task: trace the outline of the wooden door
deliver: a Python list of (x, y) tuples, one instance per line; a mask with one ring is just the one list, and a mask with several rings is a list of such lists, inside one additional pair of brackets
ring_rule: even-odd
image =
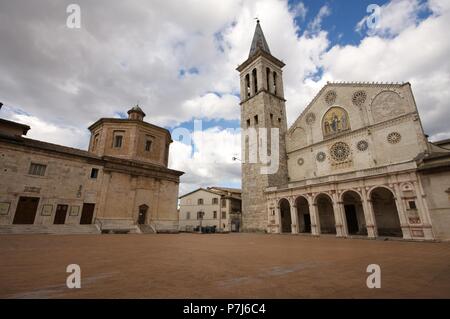
[(35, 217), (39, 202), (39, 198), (35, 197), (20, 197), (19, 200), (16, 211), (13, 221), (13, 224), (34, 224)]
[(68, 205), (57, 205), (54, 221), (54, 224), (65, 224), (65, 222), (67, 214), (68, 209)]
[(92, 224), (93, 217), (94, 213), (95, 204), (89, 203), (84, 203), (83, 206), (80, 220), (80, 224)]

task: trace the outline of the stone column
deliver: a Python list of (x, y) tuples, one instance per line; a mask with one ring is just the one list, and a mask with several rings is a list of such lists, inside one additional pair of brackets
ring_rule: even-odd
[(320, 234), (320, 222), (317, 209), (317, 204), (315, 203), (309, 203), (309, 207), (311, 220), (311, 234), (317, 236), (321, 235)]
[[(348, 237), (348, 231), (346, 219), (345, 214), (345, 210), (344, 203), (341, 201), (336, 202), (335, 213), (336, 227), (337, 237)], [(338, 225), (338, 218), (339, 220), (339, 228)], [(338, 233), (338, 229), (340, 230)]]
[(282, 223), (281, 218), (281, 216), (280, 205), (277, 205), (276, 210), (276, 215), (277, 213), (276, 219), (277, 223), (276, 228), (276, 233), (277, 233), (281, 234), (282, 232), (281, 221)]
[(368, 234), (368, 238), (375, 238), (378, 236), (375, 217), (373, 209), (372, 202), (367, 196), (366, 188), (362, 188), (361, 194), (362, 196), (362, 203), (364, 214), (367, 232)]
[(401, 227), (404, 239), (410, 239), (412, 238), (411, 233), (407, 219), (406, 214), (402, 200), (400, 189), (398, 184), (396, 182), (394, 185), (393, 183), (394, 191), (394, 198), (398, 213)]
[(294, 203), (291, 207), (290, 214), (291, 212), (291, 230), (292, 234), (298, 234), (299, 232), (298, 218), (297, 209), (295, 202)]
[(424, 234), (424, 238), (428, 240), (434, 240), (434, 235), (432, 229), (431, 219), (430, 217), (428, 205), (427, 206), (426, 196), (422, 191), (417, 181), (414, 181), (413, 183), (415, 190), (417, 198), (417, 202), (419, 211), (419, 215), (421, 219), (422, 227)]

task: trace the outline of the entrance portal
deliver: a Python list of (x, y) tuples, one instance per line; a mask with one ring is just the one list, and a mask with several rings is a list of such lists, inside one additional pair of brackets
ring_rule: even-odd
[(35, 197), (20, 197), (19, 200), (16, 211), (13, 221), (13, 224), (34, 224), (37, 209), (39, 202), (39, 198)]
[(94, 213), (95, 204), (91, 203), (84, 203), (80, 220), (80, 224), (92, 224), (92, 221)]
[(68, 205), (57, 205), (56, 211), (55, 213), (54, 224), (65, 224), (66, 217), (68, 209)]
[(141, 225), (145, 224), (146, 222), (147, 213), (148, 207), (147, 205), (142, 205), (140, 206), (139, 207), (138, 224)]

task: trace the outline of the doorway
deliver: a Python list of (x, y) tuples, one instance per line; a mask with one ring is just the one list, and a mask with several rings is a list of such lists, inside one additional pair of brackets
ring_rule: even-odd
[(65, 224), (66, 217), (68, 209), (68, 205), (57, 205), (54, 221), (54, 224)]
[(349, 235), (350, 234), (357, 234), (359, 230), (358, 223), (358, 221), (356, 211), (356, 207), (353, 205), (344, 205), (345, 212), (348, 230)]
[(147, 205), (142, 205), (140, 206), (139, 207), (138, 224), (141, 225), (147, 224), (146, 223), (148, 207)]
[(299, 196), (296, 200), (297, 213), (298, 227), (299, 233), (311, 233), (311, 222), (310, 215), (309, 206), (308, 202), (306, 198), (302, 196)]
[(95, 204), (89, 203), (84, 203), (83, 205), (82, 212), (80, 220), (80, 224), (92, 224), (92, 221), (94, 212)]
[(19, 200), (16, 211), (13, 221), (13, 224), (34, 224), (35, 217), (39, 202), (39, 198), (35, 197), (20, 197)]
[(281, 233), (291, 233), (291, 220), (290, 205), (288, 200), (284, 198), (282, 199), (281, 199), (279, 203), (280, 207), (281, 228)]
[(304, 232), (306, 233), (310, 233), (311, 231), (311, 223), (310, 214), (305, 214), (303, 215), (304, 219)]

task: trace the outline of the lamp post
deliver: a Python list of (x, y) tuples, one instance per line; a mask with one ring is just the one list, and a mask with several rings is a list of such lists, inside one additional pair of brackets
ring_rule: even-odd
[(202, 219), (203, 221), (204, 212), (200, 211), (199, 213), (200, 225), (199, 229), (199, 233), (202, 233)]

